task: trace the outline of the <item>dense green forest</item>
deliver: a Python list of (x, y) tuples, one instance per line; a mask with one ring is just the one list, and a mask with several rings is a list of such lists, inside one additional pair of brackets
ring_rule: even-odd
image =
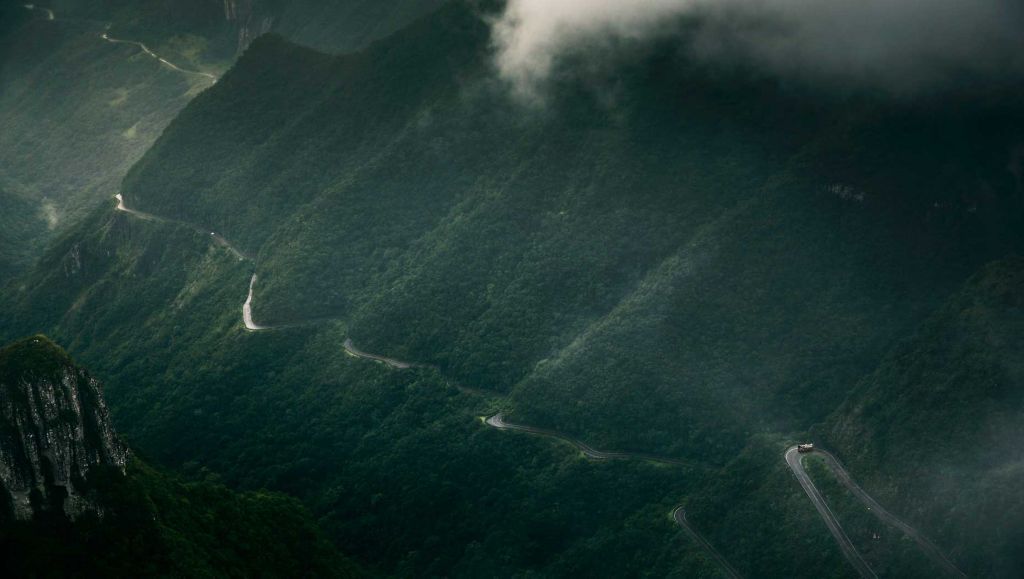
[[(1021, 89), (1001, 86), (981, 98), (954, 92), (903, 102), (865, 93), (817, 92), (739, 66), (725, 71), (691, 62), (668, 41), (630, 48), (629, 64), (605, 73), (559, 71), (543, 108), (517, 103), (494, 77), (488, 3), (455, 1), (358, 53), (330, 57), (272, 34), (258, 39), (216, 85), (193, 98), (119, 184), (129, 207), (185, 223), (143, 220), (103, 203), (61, 233), (33, 268), (0, 288), (0, 337), (47, 331), (104, 377), (113, 414), (130, 445), (190, 478), (218, 477), (230, 487), (283, 491), (303, 501), (338, 547), (367, 567), (401, 576), (718, 576), (717, 566), (667, 516), (680, 503), (697, 529), (747, 576), (848, 577), (854, 574), (781, 457), (790, 444), (808, 438), (830, 444), (868, 491), (934, 539), (970, 575), (1015, 577), (1021, 571), (1019, 470), (1021, 261), (1024, 189), (1012, 170), (1024, 135)], [(810, 472), (873, 565), (889, 576), (927, 576), (934, 570), (890, 528), (876, 545), (874, 522), (813, 463)], [(502, 410), (511, 420), (565, 432), (603, 449), (651, 453), (688, 460), (689, 467), (587, 459), (567, 444), (488, 428), (480, 419)], [(401, 371), (344, 354), (347, 337), (367, 350), (424, 365)], [(255, 270), (254, 318), (284, 328), (245, 332), (240, 309)], [(216, 231), (255, 260), (243, 260), (198, 231)]]
[[(1020, 567), (1019, 554), (1013, 563), (1001, 560), (996, 543), (1019, 544), (1024, 538), (1024, 507), (1015, 495), (1024, 459), (1019, 442), (1024, 438), (1021, 419), (1024, 372), (1020, 355), (1024, 346), (1024, 260), (1018, 257), (995, 262), (981, 269), (909, 338), (891, 351), (873, 372), (860, 381), (848, 400), (822, 428), (822, 435), (841, 449), (858, 471), (871, 474), (870, 481), (894, 496), (906, 481), (917, 481), (920, 492), (907, 497), (907, 509), (935, 528), (943, 529), (947, 543), (961, 546), (974, 565), (994, 576), (1012, 576)], [(948, 512), (930, 510), (929, 502), (957, 506)], [(992, 527), (1004, 529), (1006, 534), (994, 543), (989, 534)]]
[[(146, 43), (147, 47), (183, 70), (219, 74), (229, 67), (254, 38), (279, 22), (283, 32), (295, 41), (322, 45), (330, 39), (335, 50), (355, 50), (437, 7), (437, 2), (411, 2), (404, 6), (386, 7), (376, 2), (240, 2), (230, 12), (222, 2), (196, 1), (110, 0), (100, 1), (60, 0), (29, 10), (19, 1), (0, 1), (0, 162), (0, 188), (5, 210), (0, 222), (4, 242), (0, 244), (0, 273), (21, 271), (58, 232), (118, 190), (123, 176), (157, 138), (173, 117), (195, 96), (210, 86), (211, 78), (170, 68), (146, 53), (136, 44), (106, 41), (103, 37)], [(56, 16), (50, 21), (47, 10)]]
[[(982, 262), (1019, 247), (1019, 201), (1006, 165), (1019, 112), (1011, 93), (974, 110), (950, 101), (919, 110), (850, 96), (826, 110), (758, 78), (702, 78), (707, 73), (653, 57), (648, 69), (628, 71), (629, 99), (611, 113), (585, 94), (567, 93), (558, 115), (530, 117), (488, 90), (487, 29), (475, 14), (456, 5), (367, 52), (330, 61), (272, 38), (261, 41), (224, 80), (180, 116), (123, 183), (129, 202), (144, 210), (209, 226), (259, 257), (258, 319), (271, 323), (330, 317), (346, 319), (356, 340), (376, 351), (437, 364), (463, 382), (513, 395), (525, 417), (612, 444), (680, 451), (715, 440), (735, 453), (750, 429), (804, 429), (831, 412), (835, 393), (868, 372), (897, 336), (909, 332)], [(275, 61), (309, 65), (273, 75)], [(639, 414), (649, 417), (643, 434), (628, 432)], [(728, 418), (712, 409), (742, 398)], [(685, 417), (654, 411), (667, 407), (687, 409)], [(767, 106), (774, 115), (752, 115)]]
[[(293, 498), (265, 491), (237, 493), (210, 479), (186, 482), (179, 477), (154, 469), (125, 449), (111, 429), (100, 386), (59, 347), (44, 336), (37, 335), (0, 348), (0, 396), (3, 406), (3, 481), (0, 485), (0, 567), (7, 577), (135, 577), (142, 576), (215, 577), (352, 577), (363, 573), (336, 552), (316, 526), (305, 507)], [(30, 511), (16, 515), (11, 500), (22, 488), (17, 475), (37, 468), (45, 472), (34, 480)], [(76, 465), (68, 481), (53, 466), (65, 452), (73, 452)], [(35, 447), (35, 437), (46, 438), (42, 458), (21, 450)], [(74, 495), (76, 504), (88, 504), (84, 511), (68, 510), (66, 499)], [(61, 411), (36, 413), (35, 408), (52, 405)], [(49, 385), (58, 385), (59, 393), (52, 393)]]
[[(295, 495), (308, 505), (338, 546), (364, 563), (400, 575), (453, 574), (472, 577), (485, 569), (501, 574), (523, 574), (630, 576), (643, 574), (717, 576), (718, 571), (667, 517), (675, 505), (715, 487), (723, 494), (692, 499), (692, 520), (718, 544), (728, 544), (739, 568), (773, 569), (782, 576), (818, 576), (821, 568), (834, 568), (837, 576), (847, 576), (841, 559), (780, 460), (784, 440), (763, 440), (747, 471), (769, 473), (763, 493), (787, 497), (784, 504), (765, 505), (752, 496), (742, 510), (730, 505), (747, 487), (722, 489), (717, 467), (669, 467), (636, 462), (594, 463), (567, 446), (486, 428), (479, 419), (503, 407), (502, 401), (460, 392), (433, 369), (398, 371), (343, 355), (346, 327), (341, 323), (254, 334), (242, 330), (239, 313), (251, 267), (187, 226), (139, 220), (112, 210), (112, 202), (53, 247), (16, 295), (19, 303), (4, 308), (2, 327), (46, 327), (107, 381), (106, 395), (129, 444), (195, 478), (217, 473), (227, 485), (247, 489), (270, 488)], [(776, 544), (777, 537), (816, 547), (797, 558)], [(719, 524), (719, 507), (736, 514), (739, 524)], [(26, 312), (27, 318), (10, 319), (15, 312)], [(770, 524), (774, 533), (758, 532)]]
[(6, 576), (35, 577), (103, 576), (109, 577), (171, 576), (186, 577), (361, 577), (365, 573), (338, 554), (317, 528), (305, 507), (294, 499), (272, 492), (234, 492), (216, 482), (185, 482), (178, 477), (158, 471), (134, 458), (126, 477), (115, 471), (96, 474), (93, 480), (105, 504), (114, 505), (100, 518), (92, 513), (73, 522), (54, 516), (42, 516), (30, 522), (6, 522), (0, 525), (0, 567)]
[(150, 146), (170, 120), (208, 82), (174, 72), (130, 45), (108, 43), (101, 38), (105, 25), (98, 21), (59, 18), (47, 21), (43, 12), (26, 10), (20, 3), (4, 4), (0, 34), (0, 183), (5, 201), (0, 227), (7, 236), (0, 248), (0, 268), (27, 265), (53, 237), (100, 201), (114, 194), (124, 173)]
[(39, 212), (33, 202), (23, 195), (8, 192), (0, 186), (0, 204), (9, 212), (4, 221), (4, 227), (0, 231), (0, 278), (9, 279), (32, 263), (32, 258), (39, 253), (45, 245), (45, 239), (38, 233), (46, 229), (45, 216)]

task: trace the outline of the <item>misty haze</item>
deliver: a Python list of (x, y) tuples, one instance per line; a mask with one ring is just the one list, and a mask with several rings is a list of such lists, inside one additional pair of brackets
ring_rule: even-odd
[(1024, 576), (1024, 90), (1024, 4), (1015, 0), (57, 0), (46, 4), (0, 1), (0, 566), (5, 577), (584, 577), (911, 578)]

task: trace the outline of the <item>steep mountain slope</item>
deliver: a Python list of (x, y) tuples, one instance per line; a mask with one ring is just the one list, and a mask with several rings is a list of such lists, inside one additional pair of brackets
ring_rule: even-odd
[(4, 572), (16, 576), (66, 576), (70, 573), (97, 576), (240, 575), (283, 576), (352, 576), (354, 568), (330, 550), (296, 501), (268, 493), (237, 494), (211, 483), (185, 483), (150, 468), (131, 456), (114, 431), (97, 381), (71, 361), (61, 349), (41, 335), (17, 342), (0, 350), (0, 480), (5, 501), (0, 520), (0, 550)]
[(943, 531), (947, 541), (975, 554), (973, 562), (985, 576), (1018, 576), (1024, 567), (1024, 561), (1012, 545), (1019, 545), (1024, 531), (1024, 515), (1019, 496), (1009, 489), (1017, 485), (1024, 462), (1020, 443), (1024, 438), (1021, 423), (1024, 399), (1024, 368), (1019, 354), (1024, 348), (1024, 259), (1014, 258), (990, 264), (974, 276), (910, 340), (896, 348), (874, 372), (865, 378), (828, 424), (825, 433), (859, 471), (875, 473), (871, 482), (898, 498), (905, 481), (917, 481), (919, 492), (904, 498), (905, 509)]
[(437, 2), (367, 2), (341, 1), (331, 4), (300, 2), (166, 2), (159, 0), (115, 0), (99, 2), (64, 0), (28, 9), (22, 3), (6, 0), (0, 4), (0, 120), (0, 190), (18, 193), (36, 219), (27, 220), (22, 212), (7, 211), (0, 224), (5, 231), (17, 231), (17, 236), (0, 246), (0, 271), (23, 265), (69, 221), (74, 221), (101, 199), (112, 194), (128, 168), (136, 162), (180, 109), (234, 61), (254, 38), (267, 31), (280, 19), (293, 39), (302, 42), (307, 36), (321, 45), (352, 51), (437, 7)]
[[(299, 496), (313, 509), (337, 543), (364, 562), (404, 576), (514, 574), (529, 570), (548, 575), (670, 573), (682, 568), (693, 574), (716, 572), (666, 516), (679, 497), (702, 485), (703, 474), (691, 468), (665, 468), (639, 463), (593, 464), (569, 449), (490, 430), (477, 417), (494, 411), (495, 402), (461, 393), (432, 370), (399, 372), (344, 355), (344, 326), (325, 324), (259, 333), (244, 332), (239, 313), (251, 269), (231, 252), (186, 225), (142, 219), (114, 210), (112, 202), (52, 247), (32, 275), (18, 280), (0, 312), (0, 328), (46, 327), (110, 381), (107, 391), (117, 418), (137, 446), (161, 461), (198, 475), (207, 469), (244, 488), (271, 488)], [(837, 562), (837, 556), (809, 525), (795, 525), (787, 535), (800, 542), (819, 542), (823, 548), (801, 560), (756, 548), (758, 565), (768, 560), (793, 576)], [(771, 546), (768, 536), (750, 543)]]
[(50, 21), (36, 11), (29, 11), (19, 5), (6, 7), (4, 12), (18, 15), (20, 22), (0, 34), (0, 123), (5, 128), (0, 134), (0, 189), (19, 195), (22, 206), (4, 204), (3, 230), (17, 232), (0, 251), (34, 256), (55, 233), (80, 216), (101, 197), (108, 197), (128, 168), (143, 154), (167, 123), (197, 91), (209, 84), (208, 79), (181, 74), (142, 53), (136, 46), (106, 42), (101, 36), (105, 28), (102, 22), (56, 19)]
[(29, 520), (37, 513), (51, 509), (73, 519), (88, 511), (97, 511), (102, 507), (84, 493), (91, 470), (106, 467), (123, 472), (128, 461), (128, 450), (115, 435), (97, 382), (75, 367), (61, 350), (44, 338), (39, 336), (0, 349), (0, 415), (2, 419), (0, 445), (0, 462), (3, 466), (0, 480), (6, 493), (8, 512), (18, 519)]
[[(1022, 249), (1019, 145), (1024, 139), (1019, 90), (898, 102), (859, 95), (813, 94), (746, 70), (710, 70), (686, 61), (670, 43), (639, 48), (615, 74), (557, 75), (546, 109), (522, 108), (492, 76), (489, 32), (475, 2), (456, 2), (359, 54), (329, 58), (271, 36), (255, 43), (233, 70), (184, 110), (122, 183), (128, 207), (162, 217), (152, 221), (102, 206), (50, 247), (38, 266), (0, 293), (0, 333), (47, 330), (111, 378), (111, 407), (141, 448), (189, 471), (207, 467), (248, 488), (266, 486), (298, 494), (357, 557), (399, 575), (712, 575), (717, 571), (665, 516), (685, 498), (689, 518), (743, 573), (789, 577), (848, 576), (851, 572), (781, 458), (793, 438), (834, 413), (863, 377), (884, 366), (892, 346), (924, 323), (985, 262)], [(596, 464), (550, 444), (490, 431), (478, 418), (501, 410), (512, 420), (561, 431), (603, 449), (630, 450), (687, 459), (687, 469), (641, 463)], [(1010, 561), (1011, 541), (984, 539), (1014, 524), (978, 530), (976, 543), (941, 537), (976, 572), (991, 553)], [(347, 337), (369, 351), (420, 364), (404, 372), (344, 356)], [(911, 499), (907, 474), (895, 474), (888, 500), (942, 514), (934, 495)], [(240, 310), (256, 268), (251, 305), (264, 332), (244, 332)], [(865, 458), (856, 471), (870, 481), (878, 464)], [(211, 240), (230, 239), (255, 266)], [(496, 399), (451, 387), (455, 384), (510, 396)], [(865, 432), (870, 421), (857, 416), (843, 431)], [(992, 494), (1010, 503), (1020, 496), (1007, 487)], [(872, 432), (882, 449), (896, 433)], [(992, 405), (971, 406), (988, 420)], [(944, 526), (927, 519), (928, 533)]]
[(15, 274), (30, 265), (33, 257), (40, 253), (45, 244), (45, 239), (39, 238), (38, 233), (45, 230), (47, 226), (45, 217), (33, 200), (22, 195), (5, 190), (0, 185), (0, 206), (4, 207), (7, 214), (3, 229), (0, 229), (0, 278), (11, 279)]
[(419, 18), (429, 14), (444, 4), (444, 0), (291, 0), (283, 2), (279, 0), (272, 9), (270, 30), (301, 44), (329, 52), (350, 52), (366, 46), (397, 31)]
[[(557, 89), (548, 111), (522, 110), (490, 82), (488, 30), (473, 8), (458, 2), (365, 53), (325, 61), (271, 38), (261, 43), (222, 82), (181, 115), (124, 181), (125, 197), (140, 210), (182, 219), (222, 233), (258, 258), (256, 320), (268, 323), (334, 318), (347, 320), (357, 342), (379, 352), (437, 364), (464, 383), (514, 394), (518, 409), (532, 421), (587, 435), (607, 445), (694, 452), (712, 441), (736, 452), (752, 429), (802, 429), (827, 415), (852, 382), (873, 367), (897, 335), (909, 331), (984, 260), (1020, 246), (1020, 199), (1007, 164), (1019, 136), (1021, 113), (1011, 92), (976, 106), (953, 99), (924, 104), (891, 103), (864, 97), (823, 97), (828, 107), (748, 73), (718, 76), (656, 49), (617, 79), (618, 101), (606, 104), (571, 79)], [(301, 74), (279, 62), (308, 61)], [(639, 416), (645, 416), (643, 433), (632, 430)]]

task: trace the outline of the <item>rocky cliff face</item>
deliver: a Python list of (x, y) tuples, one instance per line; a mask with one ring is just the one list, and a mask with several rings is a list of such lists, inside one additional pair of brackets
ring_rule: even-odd
[(73, 364), (62, 350), (43, 336), (34, 336), (0, 350), (0, 484), (3, 488), (0, 501), (8, 501), (7, 513), (18, 519), (31, 519), (36, 513), (61, 511), (72, 520), (86, 511), (103, 512), (89, 492), (89, 473), (98, 467), (112, 467), (124, 472), (129, 452), (115, 434), (98, 382)]
[(224, 10), (225, 18), (229, 23), (233, 23), (237, 29), (238, 53), (243, 52), (255, 38), (271, 30), (274, 23), (274, 19), (270, 11), (262, 8), (257, 0), (224, 0)]

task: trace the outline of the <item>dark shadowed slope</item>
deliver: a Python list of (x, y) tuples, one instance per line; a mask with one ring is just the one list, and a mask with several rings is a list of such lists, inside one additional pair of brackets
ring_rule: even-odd
[[(1015, 576), (1024, 566), (1021, 554), (997, 547), (1017, 543), (1024, 514), (1009, 496), (1024, 463), (1019, 442), (1024, 439), (1019, 417), (1024, 399), (1024, 372), (1020, 357), (1024, 327), (1021, 305), (1024, 294), (1024, 262), (1018, 257), (987, 265), (973, 277), (907, 341), (897, 346), (878, 368), (861, 382), (852, 396), (829, 421), (827, 435), (863, 485), (890, 508), (913, 516), (908, 520), (940, 531), (932, 534), (939, 544), (959, 545), (975, 554), (962, 563), (970, 575)], [(915, 493), (901, 493), (908, 480), (914, 480)], [(996, 541), (988, 534), (992, 528), (1004, 529)]]

